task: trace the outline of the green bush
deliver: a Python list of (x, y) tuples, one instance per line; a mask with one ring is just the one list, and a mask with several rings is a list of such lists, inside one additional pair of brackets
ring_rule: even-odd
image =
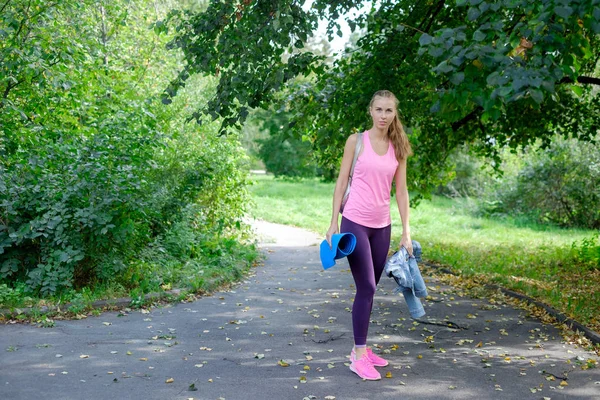
[(260, 146), (259, 154), (268, 172), (272, 173), (276, 177), (300, 178), (315, 177), (318, 173), (318, 169), (315, 163), (311, 158), (311, 148), (310, 144), (299, 139), (291, 138), (284, 139), (275, 135), (266, 139), (260, 140)]
[(590, 237), (582, 240), (578, 242), (573, 243), (572, 247), (575, 252), (577, 260), (581, 263), (595, 269), (600, 269), (600, 231)]
[(470, 154), (467, 147), (463, 147), (455, 150), (448, 156), (448, 161), (453, 167), (451, 174), (450, 181), (444, 185), (438, 186), (435, 194), (451, 197), (479, 197), (484, 194), (491, 180), (491, 173), (484, 160)]
[(513, 180), (505, 180), (500, 183), (492, 197), (487, 199), (496, 213), (517, 214), (523, 215), (541, 223), (548, 223), (566, 227), (578, 227), (596, 229), (600, 228), (600, 161), (600, 144), (585, 143), (572, 139), (556, 138), (548, 148), (531, 151), (526, 156), (523, 167)]
[(290, 117), (289, 113), (272, 111), (264, 112), (257, 113), (255, 117), (258, 121), (262, 121), (262, 128), (269, 133), (268, 137), (255, 139), (259, 146), (258, 151), (258, 155), (263, 162), (267, 171), (271, 173), (276, 177), (301, 178), (313, 177), (318, 176), (320, 172), (315, 161), (312, 156), (312, 147), (310, 143), (295, 136), (292, 130), (288, 128)]
[[(81, 310), (84, 298), (69, 295), (83, 288), (112, 282), (118, 287), (143, 293), (166, 282), (153, 276), (160, 260), (150, 257), (139, 263), (139, 256), (148, 246), (167, 249), (166, 253), (177, 269), (194, 256), (189, 249), (211, 248), (210, 243), (239, 242), (243, 233), (241, 220), (248, 204), (247, 173), (241, 169), (246, 157), (235, 137), (219, 138), (214, 124), (199, 125), (185, 122), (191, 111), (187, 105), (204, 101), (214, 91), (209, 79), (193, 78), (168, 108), (159, 102), (158, 95), (168, 83), (179, 61), (178, 54), (168, 53), (164, 46), (168, 38), (156, 36), (148, 28), (148, 7), (157, 12), (156, 3), (146, 0), (128, 0), (128, 13), (123, 13), (123, 0), (106, 5), (106, 21), (98, 27), (96, 2), (69, 1), (50, 3), (34, 0), (31, 7), (39, 11), (28, 13), (29, 6), (10, 1), (0, 19), (0, 31), (10, 33), (0, 43), (0, 86), (8, 84), (0, 103), (0, 283), (0, 302), (14, 301), (15, 294), (70, 296), (75, 300), (74, 310)], [(178, 237), (172, 227), (188, 223), (192, 234)], [(99, 43), (100, 29), (114, 29), (114, 34), (103, 43)], [(208, 254), (218, 264), (230, 256), (220, 251)], [(23, 30), (15, 22), (16, 15), (22, 16)], [(188, 211), (193, 205), (195, 217), (190, 219)], [(35, 41), (21, 32), (30, 32)]]

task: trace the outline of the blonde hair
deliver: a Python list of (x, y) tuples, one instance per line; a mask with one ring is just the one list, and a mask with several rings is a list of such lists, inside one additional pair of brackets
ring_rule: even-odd
[(395, 111), (396, 111), (394, 119), (390, 125), (387, 134), (390, 141), (391, 141), (394, 148), (396, 157), (399, 161), (408, 157), (413, 154), (410, 143), (401, 123), (398, 116), (398, 100), (392, 92), (387, 90), (380, 90), (375, 92), (369, 104), (369, 110), (372, 106), (374, 101), (378, 97), (393, 99), (395, 106)]

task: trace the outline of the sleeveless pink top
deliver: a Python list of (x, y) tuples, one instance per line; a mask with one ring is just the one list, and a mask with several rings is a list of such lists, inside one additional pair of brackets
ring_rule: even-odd
[(390, 194), (392, 182), (398, 165), (393, 146), (390, 141), (387, 153), (381, 156), (374, 151), (369, 140), (369, 132), (365, 131), (363, 135), (363, 151), (359, 156), (356, 163), (349, 197), (343, 211), (343, 216), (355, 223), (372, 228), (382, 228), (391, 224), (390, 209)]

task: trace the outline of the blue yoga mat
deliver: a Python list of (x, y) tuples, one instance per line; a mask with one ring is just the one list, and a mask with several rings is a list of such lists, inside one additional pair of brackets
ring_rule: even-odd
[(320, 257), (323, 268), (326, 269), (330, 268), (336, 264), (335, 260), (345, 257), (352, 253), (356, 245), (356, 237), (351, 233), (341, 233), (332, 235), (332, 247), (329, 246), (328, 241), (324, 239), (320, 246)]

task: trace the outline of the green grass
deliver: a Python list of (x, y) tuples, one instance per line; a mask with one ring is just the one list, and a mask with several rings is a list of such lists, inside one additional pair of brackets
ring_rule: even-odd
[[(526, 294), (546, 303), (595, 330), (600, 332), (600, 290), (600, 271), (578, 261), (572, 248), (573, 243), (589, 237), (594, 233), (588, 230), (569, 230), (529, 223), (523, 220), (507, 218), (501, 219), (482, 218), (474, 215), (474, 202), (467, 199), (457, 200), (435, 197), (430, 201), (423, 201), (410, 212), (411, 237), (422, 244), (425, 258), (429, 261), (447, 266), (465, 276), (476, 276), (486, 282), (495, 283)], [(251, 189), (255, 203), (250, 213), (253, 217), (273, 222), (301, 227), (324, 235), (329, 225), (334, 184), (311, 180), (288, 182), (274, 179), (268, 176), (257, 176)], [(392, 245), (397, 247), (401, 234), (400, 218), (394, 201), (392, 201)]]

